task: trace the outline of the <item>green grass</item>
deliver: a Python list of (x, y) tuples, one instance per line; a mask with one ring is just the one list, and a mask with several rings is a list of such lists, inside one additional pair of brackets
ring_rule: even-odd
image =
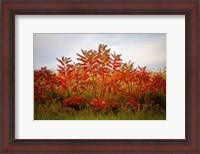
[(70, 108), (64, 106), (60, 103), (52, 102), (54, 103), (48, 104), (36, 104), (35, 102), (34, 111), (34, 120), (166, 120), (166, 113), (160, 112), (159, 113), (152, 110), (139, 111), (134, 113), (130, 110), (131, 111), (121, 111), (117, 114), (116, 114), (112, 112), (111, 111), (106, 114), (101, 112), (97, 113), (93, 112), (92, 109), (84, 109), (80, 111), (71, 110)]

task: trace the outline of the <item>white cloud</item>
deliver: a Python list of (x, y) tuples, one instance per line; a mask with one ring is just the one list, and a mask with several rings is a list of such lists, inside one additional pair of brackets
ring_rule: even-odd
[(137, 65), (142, 66), (146, 66), (152, 68), (163, 68), (166, 63), (166, 34), (34, 34), (34, 69), (38, 69), (42, 66), (47, 66), (48, 68), (56, 70), (58, 64), (55, 58), (59, 58), (63, 56), (71, 57), (73, 61), (76, 61), (76, 53), (81, 53), (81, 49), (87, 50), (92, 49), (97, 49), (100, 43), (108, 45), (109, 48), (119, 54), (122, 54), (123, 61), (127, 61), (131, 60)]

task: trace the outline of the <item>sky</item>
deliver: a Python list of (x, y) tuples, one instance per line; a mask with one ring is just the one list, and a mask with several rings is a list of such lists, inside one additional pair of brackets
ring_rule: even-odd
[(158, 70), (163, 69), (166, 65), (166, 33), (140, 33), (116, 34), (118, 33), (110, 34), (72, 34), (53, 34), (35, 33), (33, 36), (33, 52), (34, 70), (39, 69), (46, 66), (49, 69), (55, 71), (57, 70), (58, 60), (57, 62), (56, 58), (60, 58), (63, 56), (67, 57), (71, 57), (73, 62), (77, 62), (77, 57), (76, 53), (81, 54), (81, 49), (86, 50), (94, 49), (97, 50), (99, 44), (103, 44), (108, 45), (108, 48), (111, 48), (111, 53), (115, 51), (116, 54), (121, 54), (121, 57), (124, 63), (129, 61), (134, 62), (135, 68), (139, 66), (142, 67), (147, 66), (148, 69), (154, 70)]

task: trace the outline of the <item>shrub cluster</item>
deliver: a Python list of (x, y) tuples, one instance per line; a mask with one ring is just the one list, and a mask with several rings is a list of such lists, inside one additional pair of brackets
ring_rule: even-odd
[(120, 54), (116, 54), (115, 52), (111, 53), (111, 50), (106, 45), (100, 44), (97, 50), (82, 50), (82, 54), (77, 54), (78, 63), (73, 63), (71, 59), (67, 57), (57, 58), (59, 65), (56, 73), (47, 69), (46, 67), (34, 71), (34, 99), (35, 103), (50, 103), (55, 99), (58, 103), (62, 102), (63, 106), (77, 111), (86, 109), (90, 109), (95, 113), (101, 112), (105, 113), (112, 112), (116, 114), (120, 111), (132, 110), (134, 112), (144, 110), (165, 111), (166, 105), (166, 73), (165, 69), (156, 72), (149, 70), (145, 67), (134, 67), (134, 63), (130, 61), (128, 62), (123, 62)]

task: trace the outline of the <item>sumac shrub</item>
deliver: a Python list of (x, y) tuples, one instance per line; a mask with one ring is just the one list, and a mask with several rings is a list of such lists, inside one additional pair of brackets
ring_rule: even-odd
[(62, 104), (64, 107), (78, 111), (85, 109), (85, 108), (96, 113), (105, 113), (112, 112), (117, 114), (121, 111), (125, 111), (130, 110), (134, 113), (143, 110), (154, 110), (155, 112), (159, 112), (159, 110), (166, 110), (166, 70), (154, 71), (150, 70), (146, 67), (135, 67), (133, 62), (123, 62), (122, 55), (111, 51), (106, 45), (100, 44), (97, 50), (82, 50), (82, 53), (77, 54), (77, 62), (72, 62), (71, 57), (65, 57), (57, 58), (58, 64), (57, 72), (51, 71), (44, 67), (39, 70), (34, 70), (34, 101), (37, 103), (43, 102), (43, 103), (55, 101)]

